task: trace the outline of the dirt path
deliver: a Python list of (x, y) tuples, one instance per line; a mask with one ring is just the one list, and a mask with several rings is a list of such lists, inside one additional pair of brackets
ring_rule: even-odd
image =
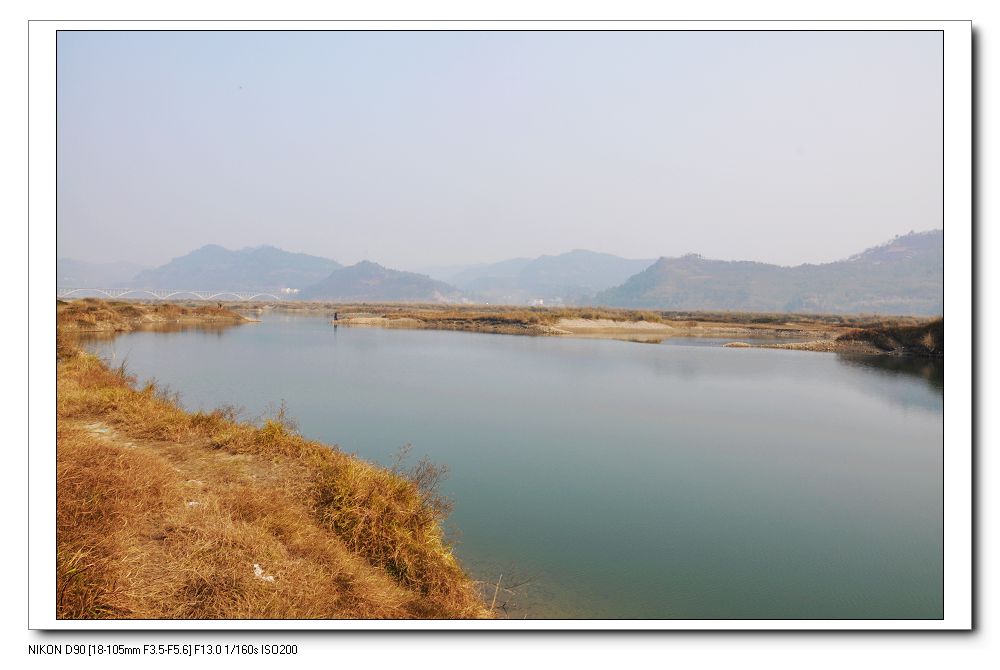
[(308, 474), (304, 468), (293, 468), (299, 472), (292, 472), (289, 464), (266, 463), (250, 456), (213, 449), (208, 441), (204, 439), (187, 442), (174, 442), (133, 439), (103, 422), (76, 419), (63, 422), (65, 428), (82, 430), (110, 447), (131, 450), (164, 460), (178, 473), (178, 480), (193, 493), (199, 491), (209, 494), (211, 484), (221, 486), (236, 483), (264, 485), (280, 482), (285, 483), (285, 477), (299, 475), (298, 479), (304, 480)]

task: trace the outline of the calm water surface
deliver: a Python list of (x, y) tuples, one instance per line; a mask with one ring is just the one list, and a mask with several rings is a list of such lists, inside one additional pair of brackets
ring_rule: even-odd
[(669, 618), (940, 618), (942, 614), (942, 430), (943, 367), (941, 363), (777, 350), (730, 349), (676, 341), (661, 345), (586, 339), (539, 338), (450, 332), (333, 328), (325, 318), (270, 315), (260, 323), (213, 331), (139, 332), (89, 344), (90, 348), (180, 392), (186, 408), (207, 410), (226, 403), (244, 407), (247, 418), (265, 414), (284, 400), (302, 433), (386, 465), (403, 444), (451, 470), (444, 488), (456, 505), (450, 520), (459, 557), (476, 578), (517, 587), (505, 595), (512, 617)]

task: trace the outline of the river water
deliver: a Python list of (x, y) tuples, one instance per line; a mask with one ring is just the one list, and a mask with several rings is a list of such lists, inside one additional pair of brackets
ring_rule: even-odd
[(220, 329), (133, 333), (88, 343), (88, 348), (180, 393), (183, 405), (191, 410), (236, 404), (248, 419), (272, 413), (283, 400), (302, 434), (387, 466), (405, 443), (415, 460), (425, 455), (450, 471), (442, 489), (455, 502), (448, 528), (459, 558), (474, 577), (493, 584), (503, 575), (497, 601), (515, 618), (853, 619), (942, 618), (942, 521), (943, 363), (779, 350), (722, 348), (708, 341), (644, 344), (606, 340), (508, 336), (453, 332), (336, 328), (323, 318), (269, 315), (260, 323)]

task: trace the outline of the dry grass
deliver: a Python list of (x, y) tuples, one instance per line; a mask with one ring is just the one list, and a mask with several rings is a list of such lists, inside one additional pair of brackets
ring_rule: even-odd
[(65, 331), (128, 331), (149, 324), (222, 322), (235, 323), (247, 321), (245, 317), (226, 308), (215, 306), (184, 306), (171, 303), (143, 303), (128, 301), (110, 301), (88, 298), (74, 301), (57, 301), (57, 327)]
[(866, 328), (850, 332), (838, 337), (838, 341), (864, 342), (873, 346), (882, 351), (930, 356), (943, 356), (944, 334), (943, 319), (937, 319), (927, 323), (916, 325), (889, 324)]
[(232, 411), (188, 414), (151, 384), (139, 389), (124, 369), (112, 370), (95, 358), (63, 344), (58, 372), (57, 573), (59, 618), (458, 618), (490, 616), (444, 540), (440, 524), (447, 509), (426, 484), (435, 478), (425, 472), (425, 485), (300, 436), (279, 416), (258, 426), (235, 421)]

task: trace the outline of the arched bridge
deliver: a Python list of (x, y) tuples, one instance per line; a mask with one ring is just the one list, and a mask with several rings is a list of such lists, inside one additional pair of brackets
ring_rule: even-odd
[(238, 291), (217, 291), (166, 289), (105, 288), (57, 287), (57, 298), (88, 297), (102, 296), (108, 298), (115, 299), (125, 297), (150, 297), (161, 300), (165, 300), (177, 297), (186, 297), (201, 300), (227, 300), (248, 301), (267, 298), (280, 301), (287, 298), (270, 292)]

